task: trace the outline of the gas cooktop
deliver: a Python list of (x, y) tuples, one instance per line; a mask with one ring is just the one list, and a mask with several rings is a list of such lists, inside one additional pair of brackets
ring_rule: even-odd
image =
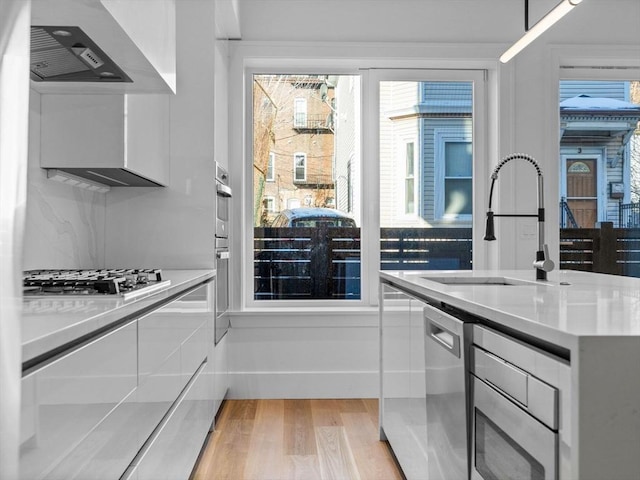
[(161, 269), (103, 269), (55, 270), (31, 270), (23, 272), (23, 293), (25, 297), (38, 296), (120, 296), (126, 300), (167, 288), (170, 284), (170, 280), (162, 280)]

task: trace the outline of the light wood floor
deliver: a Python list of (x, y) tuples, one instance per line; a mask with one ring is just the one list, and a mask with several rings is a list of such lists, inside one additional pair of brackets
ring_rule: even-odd
[(217, 419), (216, 426), (193, 474), (192, 480), (399, 480), (403, 478), (385, 442), (378, 441), (378, 399), (303, 399), (279, 400), (226, 400)]

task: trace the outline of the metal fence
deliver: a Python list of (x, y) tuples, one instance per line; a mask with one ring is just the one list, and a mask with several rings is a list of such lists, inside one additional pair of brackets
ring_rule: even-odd
[(618, 226), (621, 228), (636, 228), (640, 227), (640, 203), (631, 203), (627, 204), (619, 204), (619, 211)]
[[(361, 257), (360, 228), (319, 226), (314, 228), (287, 227), (279, 228), (266, 227), (254, 229), (254, 298), (263, 300), (282, 299), (360, 299)], [(381, 233), (381, 269), (392, 270), (462, 269), (471, 269), (471, 228), (382, 228)]]

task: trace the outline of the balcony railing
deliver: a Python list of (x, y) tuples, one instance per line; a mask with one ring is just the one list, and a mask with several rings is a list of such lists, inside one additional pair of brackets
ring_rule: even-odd
[(293, 120), (293, 128), (297, 130), (313, 130), (328, 133), (333, 131), (333, 119), (332, 114), (325, 115), (323, 114), (314, 114), (312, 115), (304, 113), (295, 113)]

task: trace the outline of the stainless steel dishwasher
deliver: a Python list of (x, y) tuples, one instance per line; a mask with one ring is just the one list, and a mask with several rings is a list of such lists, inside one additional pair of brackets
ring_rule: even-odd
[(469, 479), (470, 457), (468, 447), (469, 443), (468, 396), (468, 369), (467, 354), (472, 324), (427, 304), (424, 309), (425, 327), (425, 355), (427, 432), (428, 480)]

